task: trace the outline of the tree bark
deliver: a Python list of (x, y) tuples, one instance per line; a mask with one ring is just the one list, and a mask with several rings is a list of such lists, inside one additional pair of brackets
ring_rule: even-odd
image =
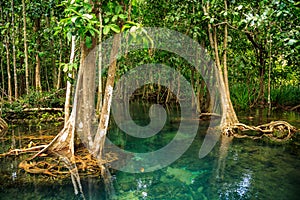
[(100, 26), (99, 32), (100, 32), (99, 36), (98, 53), (98, 86), (97, 99), (96, 110), (100, 112), (100, 111), (102, 107), (102, 43), (101, 45), (102, 39), (102, 27), (103, 23), (102, 18), (102, 11), (100, 10), (99, 18)]
[(40, 70), (41, 68), (40, 59), (39, 55), (40, 51), (41, 40), (39, 35), (38, 34), (38, 33), (40, 29), (40, 18), (36, 18), (34, 22), (34, 31), (37, 35), (36, 45), (37, 44), (35, 59), (36, 57), (36, 61), (35, 76), (35, 82), (36, 90), (40, 92), (42, 91), (41, 80)]
[[(66, 96), (64, 108), (65, 118), (65, 125), (69, 119), (70, 115), (70, 110), (71, 94), (72, 86), (69, 80), (67, 80)], [(73, 64), (74, 62), (75, 54), (76, 40), (76, 36), (72, 36), (71, 43), (71, 48), (70, 59), (69, 64)], [(70, 78), (72, 78), (72, 75), (69, 71), (67, 76)]]
[[(227, 20), (227, 16), (225, 16), (224, 31), (224, 38), (223, 45), (224, 49), (223, 56), (223, 64), (224, 78), (225, 88), (228, 96), (230, 96), (229, 85), (228, 81), (228, 77), (227, 60), (227, 53), (228, 37), (228, 29)], [(224, 0), (224, 4), (225, 12), (226, 14), (228, 10), (227, 5), (227, 0)]]
[(23, 31), (24, 47), (25, 63), (25, 78), (26, 90), (26, 94), (29, 94), (29, 75), (28, 58), (28, 52), (27, 37), (27, 33), (26, 16), (26, 9), (25, 0), (22, 0), (22, 6), (23, 22)]
[[(216, 25), (212, 28), (210, 23), (208, 23), (208, 33), (211, 47), (214, 51), (214, 55), (215, 61), (218, 71), (217, 70), (216, 75), (218, 78), (218, 86), (219, 92), (221, 96), (222, 116), (221, 123), (221, 127), (223, 134), (228, 134), (227, 130), (225, 129), (236, 123), (238, 123), (238, 119), (234, 110), (230, 97), (229, 87), (226, 87), (226, 82), (228, 85), (227, 69), (227, 59), (226, 57), (227, 39), (224, 38), (224, 42), (226, 42), (225, 47), (226, 47), (224, 51), (225, 53), (223, 59), (223, 63), (226, 67), (223, 72), (221, 67), (218, 49), (218, 45), (217, 30)], [(209, 16), (209, 3), (205, 3), (205, 5), (203, 5), (203, 8), (205, 15)], [(227, 36), (227, 29), (228, 28), (224, 29), (225, 35), (226, 38)], [(227, 8), (227, 2), (225, 2), (225, 8)], [(226, 74), (226, 77), (223, 75)]]
[(18, 97), (18, 90), (17, 73), (17, 69), (16, 58), (16, 54), (15, 37), (15, 25), (14, 8), (14, 2), (13, 0), (11, 1), (12, 17), (12, 39), (13, 55), (13, 65), (14, 81), (14, 92), (15, 94), (14, 95), (16, 100)]
[(10, 59), (9, 44), (9, 37), (7, 34), (6, 39), (6, 46), (5, 44), (6, 50), (7, 68), (8, 84), (8, 99), (11, 104), (12, 101), (12, 92), (11, 79), (10, 64)]
[(268, 77), (268, 100), (267, 98), (268, 102), (268, 114), (270, 117), (271, 113), (271, 74), (272, 58), (272, 49), (271, 36), (270, 34), (270, 39), (269, 44), (270, 42), (269, 49), (269, 62)]
[(103, 104), (101, 112), (100, 121), (94, 141), (94, 145), (93, 152), (94, 156), (98, 158), (102, 158), (102, 152), (104, 144), (107, 131), (110, 113), (110, 110), (112, 99), (113, 90), (115, 77), (116, 73), (117, 63), (117, 55), (119, 50), (120, 42), (121, 37), (120, 34), (115, 34), (113, 40), (113, 44), (110, 56), (110, 63), (111, 63), (109, 67), (105, 91), (103, 102)]
[(61, 85), (61, 68), (60, 64), (62, 63), (62, 47), (63, 49), (62, 45), (62, 41), (63, 40), (59, 39), (60, 50), (59, 57), (59, 64), (57, 78), (56, 88), (57, 90), (60, 89)]

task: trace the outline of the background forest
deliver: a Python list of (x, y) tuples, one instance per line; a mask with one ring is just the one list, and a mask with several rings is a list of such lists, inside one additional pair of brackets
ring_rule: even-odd
[[(74, 84), (80, 60), (80, 42), (84, 41), (87, 47), (91, 46), (95, 38), (101, 42), (115, 33), (131, 30), (136, 27), (165, 27), (185, 34), (197, 41), (215, 58), (216, 52), (210, 42), (209, 32), (213, 33), (214, 39), (220, 59), (227, 53), (227, 67), (221, 62), (221, 68), (228, 67), (228, 75), (229, 85), (233, 106), (237, 109), (248, 109), (256, 106), (277, 108), (296, 109), (300, 101), (300, 72), (299, 65), (300, 37), (299, 29), (300, 3), (295, 1), (287, 0), (237, 1), (233, 0), (225, 1), (170, 0), (166, 1), (144, 0), (100, 1), (92, 3), (76, 0), (61, 1), (54, 0), (14, 0), (0, 2), (0, 55), (1, 69), (0, 80), (1, 112), (5, 113), (12, 110), (21, 111), (27, 108), (62, 108), (65, 101), (67, 82)], [(153, 56), (146, 52), (132, 52), (119, 60), (116, 81), (126, 72), (135, 67), (133, 63), (161, 62), (173, 67), (186, 77), (193, 86), (203, 111), (207, 106), (204, 99), (203, 83), (199, 74), (186, 63), (175, 56), (166, 52), (160, 52)], [(136, 97), (168, 102), (173, 100), (160, 87), (154, 96), (150, 94), (138, 93)], [(72, 40), (75, 45), (74, 57), (70, 59)], [(103, 70), (102, 82), (104, 83), (107, 72)], [(157, 86), (144, 86), (153, 91)]]

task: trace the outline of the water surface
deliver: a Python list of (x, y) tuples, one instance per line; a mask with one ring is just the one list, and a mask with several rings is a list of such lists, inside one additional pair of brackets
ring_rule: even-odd
[[(132, 174), (120, 171), (112, 170), (115, 199), (179, 199), (183, 200), (198, 199), (299, 199), (300, 177), (300, 157), (299, 150), (288, 145), (275, 145), (269, 142), (255, 141), (244, 139), (235, 139), (227, 146), (220, 141), (210, 153), (203, 159), (198, 159), (198, 153), (204, 138), (208, 123), (200, 120), (198, 133), (189, 149), (176, 161), (169, 166), (153, 172)], [(75, 195), (70, 178), (60, 180), (44, 175), (34, 175), (28, 174), (18, 168), (18, 164), (24, 156), (14, 156), (6, 158), (0, 158), (0, 199), (82, 199)], [(175, 137), (179, 124), (178, 118), (180, 114), (176, 107), (168, 108), (168, 116), (167, 123), (159, 134), (147, 139), (134, 138), (123, 133), (112, 121), (108, 137), (116, 144), (127, 150), (134, 152), (147, 152), (156, 150), (166, 145)], [(33, 135), (56, 134), (61, 127), (56, 128), (53, 124), (42, 126), (19, 124), (10, 130), (5, 136), (0, 138), (0, 153), (4, 152), (10, 149), (23, 147), (29, 143), (30, 139), (24, 139), (24, 136)], [(264, 112), (255, 111), (250, 113), (240, 112), (239, 117), (242, 122), (257, 124), (259, 119), (265, 122), (277, 119), (287, 120), (299, 128), (300, 120), (299, 113), (285, 112), (274, 113), (269, 119)], [(108, 199), (101, 179), (95, 178), (81, 178), (86, 199)], [(149, 106), (133, 105), (131, 113), (137, 124), (146, 125), (149, 121), (147, 110)]]

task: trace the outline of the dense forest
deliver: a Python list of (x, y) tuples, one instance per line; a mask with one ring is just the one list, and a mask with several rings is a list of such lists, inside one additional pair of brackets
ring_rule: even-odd
[[(169, 0), (165, 1), (145, 0), (67, 0), (63, 1), (53, 0), (12, 0), (0, 2), (0, 60), (1, 64), (0, 85), (0, 132), (19, 120), (34, 119), (56, 122), (64, 120), (64, 126), (48, 144), (34, 147), (28, 146), (30, 150), (20, 150), (25, 152), (34, 150), (36, 154), (21, 163), (19, 167), (28, 172), (37, 173), (41, 168), (38, 164), (34, 167), (30, 161), (46, 153), (66, 156), (68, 169), (70, 170), (75, 191), (82, 190), (77, 171), (72, 171), (75, 158), (74, 153), (77, 144), (76, 133), (95, 159), (87, 160), (94, 165), (104, 166), (105, 155), (103, 155), (104, 141), (109, 127), (111, 106), (123, 101), (156, 103), (165, 106), (178, 106), (181, 99), (185, 99), (198, 113), (197, 118), (205, 119), (220, 118), (220, 132), (227, 136), (257, 139), (265, 136), (275, 142), (286, 142), (292, 138), (297, 129), (285, 121), (273, 121), (263, 125), (256, 124), (252, 126), (240, 123), (235, 111), (266, 110), (269, 116), (274, 111), (300, 111), (300, 69), (299, 65), (300, 41), (300, 3), (292, 0), (263, 0), (259, 1), (211, 0)], [(129, 87), (137, 86), (142, 78), (145, 84), (130, 93), (126, 85), (118, 84), (127, 73), (139, 71), (137, 66), (145, 65), (150, 68), (149, 63), (163, 63), (174, 70), (165, 72), (156, 66), (136, 76)], [(178, 45), (182, 55), (163, 46), (164, 42), (171, 43), (171, 47)], [(179, 38), (189, 38), (184, 45), (200, 44), (194, 49), (184, 48)], [(101, 170), (101, 176), (108, 177), (109, 173), (105, 166)], [(192, 92), (185, 88), (182, 78), (190, 83)], [(53, 174), (47, 168), (40, 173)], [(208, 154), (207, 149), (202, 152), (203, 157)], [(224, 139), (220, 145), (229, 145)], [(212, 65), (205, 55), (215, 62)], [(100, 123), (94, 130), (95, 121)], [(18, 152), (11, 151), (4, 156)], [(217, 91), (209, 89), (216, 86)], [(197, 68), (204, 63), (205, 67)], [(168, 82), (163, 82), (167, 76)], [(280, 135), (278, 131), (286, 132)], [(154, 29), (161, 33), (155, 33)]]
[[(85, 41), (88, 46), (92, 45), (93, 40), (101, 41), (113, 34), (121, 31), (125, 31), (134, 26), (153, 27), (166, 27), (183, 33), (197, 41), (214, 56), (218, 58), (219, 66), (228, 68), (228, 79), (232, 101), (235, 108), (240, 109), (247, 109), (258, 106), (266, 106), (290, 108), (299, 104), (299, 36), (299, 4), (293, 1), (261, 1), (257, 2), (215, 1), (173, 1), (167, 2), (134, 0), (130, 1), (99, 1), (91, 3), (84, 1), (5, 1), (1, 2), (1, 91), (3, 112), (7, 109), (46, 107), (63, 107), (67, 82), (74, 83), (80, 60), (80, 42)], [(147, 54), (140, 52), (130, 54), (118, 62), (117, 79), (125, 72), (133, 68), (132, 63), (137, 61), (147, 63), (150, 59), (166, 63), (173, 63), (174, 68), (178, 70), (189, 80), (193, 83), (196, 93), (201, 87), (201, 81), (190, 66), (171, 55), (159, 54), (152, 58)], [(75, 57), (70, 62), (72, 36), (75, 36)], [(213, 47), (210, 40), (214, 40), (218, 51)], [(226, 67), (223, 60), (224, 53), (226, 53)], [(209, 32), (213, 37), (209, 38)]]

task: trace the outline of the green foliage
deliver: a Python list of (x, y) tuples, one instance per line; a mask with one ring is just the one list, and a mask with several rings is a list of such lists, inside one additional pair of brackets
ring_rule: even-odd
[(84, 2), (86, 1), (76, 0), (66, 0), (68, 1), (64, 1), (58, 6), (62, 6), (65, 7), (64, 14), (65, 14), (65, 18), (61, 19), (56, 30), (55, 35), (56, 35), (62, 31), (65, 36), (70, 42), (71, 40), (72, 35), (77, 36), (78, 36), (86, 41), (86, 45), (90, 48), (92, 42), (91, 37), (95, 37), (95, 33), (99, 34), (99, 32), (98, 28), (100, 24), (96, 16), (93, 12), (93, 8), (91, 4)]
[(249, 109), (250, 106), (254, 99), (254, 95), (249, 92), (250, 89), (253, 89), (253, 86), (250, 86), (246, 84), (242, 84), (242, 83), (240, 84), (236, 84), (231, 87), (230, 88), (231, 99), (234, 107), (238, 109), (244, 110)]
[(286, 85), (282, 85), (284, 86), (275, 87), (271, 89), (271, 100), (275, 105), (277, 104), (285, 106), (295, 106), (299, 104), (300, 100), (300, 86)]
[[(149, 63), (163, 63), (170, 66), (179, 71), (187, 80), (191, 81), (191, 66), (183, 60), (168, 52), (148, 51), (153, 45), (153, 40), (148, 36), (142, 27), (166, 27), (178, 31), (191, 37), (205, 47), (209, 53), (213, 55), (208, 35), (208, 23), (216, 28), (220, 55), (221, 59), (225, 50), (223, 44), (225, 18), (228, 22), (228, 37), (227, 58), (230, 90), (234, 106), (239, 109), (247, 109), (257, 97), (260, 83), (260, 76), (262, 76), (266, 96), (267, 86), (267, 75), (268, 67), (271, 66), (271, 99), (273, 104), (290, 105), (299, 104), (299, 85), (300, 76), (299, 61), (300, 39), (299, 18), (300, 14), (299, 3), (293, 0), (235, 1), (227, 1), (229, 10), (225, 11), (223, 0), (204, 1), (188, 0), (190, 1), (173, 0), (168, 2), (155, 0), (95, 1), (91, 4), (86, 1), (78, 0), (51, 0), (47, 1), (43, 0), (30, 1), (26, 0), (28, 53), (29, 53), (29, 71), (30, 87), (34, 85), (34, 76), (36, 63), (36, 55), (40, 56), (41, 62), (42, 89), (56, 88), (58, 69), (62, 69), (66, 73), (78, 70), (78, 54), (76, 55), (74, 64), (68, 64), (70, 51), (68, 42), (74, 35), (78, 40), (85, 41), (86, 47), (91, 47), (99, 35), (99, 31), (102, 29), (102, 41), (113, 34), (123, 32), (129, 33), (128, 45), (134, 42), (145, 47), (145, 50), (132, 52), (118, 60), (118, 78), (137, 65)], [(8, 74), (6, 66), (13, 63), (13, 59), (6, 60), (6, 51), (4, 42), (8, 42), (11, 56), (11, 27), (12, 10), (10, 1), (1, 1), (0, 38), (0, 50), (2, 69), (4, 80), (0, 87), (4, 89), (4, 96), (7, 92)], [(56, 91), (39, 93), (32, 89), (28, 95), (24, 96), (10, 104), (5, 104), (5, 108), (20, 111), (23, 104), (27, 107), (62, 107), (64, 99), (63, 90), (44, 101), (43, 97), (50, 96)], [(14, 1), (14, 7), (17, 59), (17, 72), (20, 95), (25, 93), (24, 79), (25, 75), (22, 6), (21, 1)], [(204, 16), (203, 7), (208, 1), (210, 5), (209, 13)], [(196, 74), (194, 78), (195, 83), (201, 80), (200, 74)], [(39, 30), (34, 31), (36, 19), (40, 24)], [(102, 15), (103, 22), (101, 27), (98, 17)], [(38, 38), (40, 42), (40, 48), (36, 48)], [(129, 2), (131, 2), (131, 12), (129, 12)], [(107, 72), (103, 73), (104, 81)], [(65, 87), (65, 80), (61, 86)], [(13, 68), (9, 73), (13, 74)]]

